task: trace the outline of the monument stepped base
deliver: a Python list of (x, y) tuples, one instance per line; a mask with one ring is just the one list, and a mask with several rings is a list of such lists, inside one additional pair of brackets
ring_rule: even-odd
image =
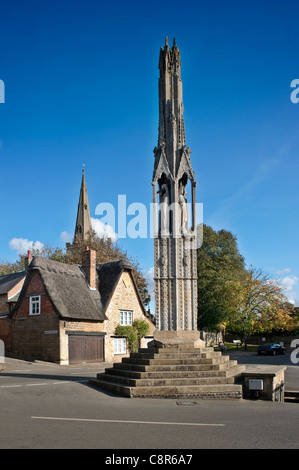
[(139, 349), (138, 353), (133, 353), (127, 358), (123, 358), (121, 363), (115, 363), (112, 368), (107, 368), (104, 373), (97, 374), (97, 378), (89, 380), (91, 385), (126, 397), (153, 398), (219, 398), (223, 399), (227, 398), (242, 399), (242, 385), (237, 383), (245, 367), (238, 365), (237, 361), (230, 360), (228, 356), (223, 356), (221, 352), (215, 352), (212, 348), (164, 347), (162, 348), (155, 348)]
[(204, 348), (205, 344), (203, 340), (200, 339), (200, 333), (196, 330), (176, 330), (165, 331), (155, 330), (153, 340), (148, 344), (148, 348), (191, 348)]

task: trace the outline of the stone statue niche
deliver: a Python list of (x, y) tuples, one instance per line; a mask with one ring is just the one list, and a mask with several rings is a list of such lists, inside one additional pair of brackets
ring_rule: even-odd
[(170, 183), (168, 179), (164, 173), (163, 173), (161, 177), (158, 181), (158, 185), (159, 189), (158, 191), (159, 197), (159, 236), (168, 236), (171, 232), (171, 227), (172, 221), (171, 212), (169, 209), (171, 204), (170, 187)]
[(190, 233), (189, 222), (189, 214), (187, 196), (187, 191), (186, 191), (188, 180), (186, 173), (185, 173), (179, 181), (178, 199), (180, 207), (180, 222), (181, 234), (183, 235), (187, 235)]

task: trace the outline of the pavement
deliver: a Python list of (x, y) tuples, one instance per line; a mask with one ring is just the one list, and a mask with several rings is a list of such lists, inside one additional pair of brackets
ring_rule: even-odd
[[(299, 403), (280, 403), (246, 400), (215, 400), (135, 399), (131, 399), (117, 396), (96, 389), (89, 385), (89, 380), (112, 364), (87, 364), (71, 366), (6, 358), (6, 369), (0, 373), (0, 449), (98, 449), (98, 463), (104, 463), (111, 450), (117, 450), (120, 456), (125, 451), (135, 455), (145, 450), (149, 452), (148, 456), (167, 450), (170, 455), (177, 455), (179, 450), (194, 456), (193, 464), (199, 456), (198, 449), (299, 449), (298, 431), (299, 411)], [(290, 356), (260, 357), (251, 353), (241, 353), (236, 351), (229, 355), (241, 363), (250, 364), (265, 362), (274, 365), (287, 365), (286, 376), (286, 389), (299, 389), (299, 367), (291, 363)]]

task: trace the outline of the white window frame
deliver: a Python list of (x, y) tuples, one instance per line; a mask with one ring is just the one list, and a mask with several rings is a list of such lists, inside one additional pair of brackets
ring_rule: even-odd
[(41, 296), (39, 295), (35, 295), (37, 296), (30, 296), (30, 300), (29, 315), (40, 315), (41, 311)]
[(127, 352), (127, 338), (125, 337), (114, 337), (114, 355), (122, 354), (126, 354)]
[(120, 325), (125, 326), (131, 326), (133, 323), (133, 311), (129, 310), (120, 310)]

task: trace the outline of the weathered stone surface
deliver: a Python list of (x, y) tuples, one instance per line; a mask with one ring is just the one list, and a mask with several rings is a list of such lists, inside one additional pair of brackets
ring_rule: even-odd
[(104, 374), (98, 374), (96, 378), (89, 381), (92, 385), (127, 397), (147, 397), (166, 398), (195, 396), (199, 398), (242, 398), (242, 385), (236, 384), (245, 366), (238, 366), (237, 361), (230, 361), (228, 356), (223, 356), (218, 352), (214, 352), (212, 348), (176, 348), (172, 347), (140, 349), (138, 353), (131, 353), (130, 358), (124, 358), (121, 363), (114, 364), (113, 368), (107, 368)]
[[(167, 40), (165, 46), (160, 52), (159, 67), (160, 71), (159, 86), (159, 128), (158, 147), (154, 149), (155, 158), (153, 179), (154, 225), (154, 269), (156, 328), (153, 341), (148, 344), (148, 349), (141, 349), (107, 371), (89, 382), (99, 388), (130, 397), (185, 397), (189, 396), (219, 398), (242, 398), (242, 386), (235, 383), (242, 370), (235, 361), (230, 361), (228, 356), (224, 356), (210, 348), (206, 348), (197, 330), (197, 259), (195, 199), (196, 182), (190, 159), (191, 150), (185, 145), (180, 54), (175, 42), (170, 50)], [(187, 208), (187, 194), (186, 190), (188, 182), (191, 187), (191, 221)], [(157, 193), (159, 193), (159, 211), (157, 205)]]
[(202, 348), (206, 345), (200, 338), (199, 331), (187, 330), (182, 330), (162, 331), (156, 330), (154, 333), (154, 337), (153, 341), (148, 344), (148, 348), (178, 348), (182, 349), (191, 348)]
[[(190, 159), (191, 150), (185, 145), (180, 52), (175, 42), (170, 50), (167, 40), (165, 47), (160, 49), (159, 68), (160, 72), (159, 85), (159, 127), (158, 146), (154, 150), (155, 158), (152, 184), (153, 188), (154, 216), (154, 252), (155, 308), (157, 329), (163, 331), (197, 331), (197, 279), (195, 191), (196, 183)], [(161, 342), (161, 347), (170, 345), (170, 341), (160, 342), (156, 337), (156, 346)], [(185, 341), (174, 336), (173, 341), (176, 345)], [(188, 182), (192, 189), (187, 200), (187, 190)], [(191, 220), (189, 220), (188, 202), (191, 203)], [(196, 342), (189, 343), (197, 347), (201, 346), (200, 341)], [(157, 205), (157, 193), (159, 193), (159, 200)]]
[[(243, 392), (244, 398), (259, 399), (279, 402), (284, 401), (285, 375), (286, 366), (275, 366), (267, 364), (262, 365), (247, 365), (245, 370), (242, 374), (243, 382)], [(261, 383), (261, 389), (256, 389), (250, 386), (250, 381), (256, 381)]]

